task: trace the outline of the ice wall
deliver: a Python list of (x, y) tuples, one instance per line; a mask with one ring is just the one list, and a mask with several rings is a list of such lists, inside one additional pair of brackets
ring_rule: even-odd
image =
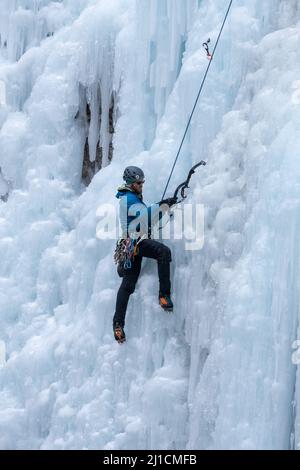
[[(183, 242), (170, 242), (173, 254), (172, 280), (175, 311), (170, 317), (158, 308), (156, 269), (152, 262), (145, 262), (137, 290), (130, 301), (126, 323), (127, 343), (121, 347), (113, 342), (111, 325), (118, 280), (112, 261), (114, 242), (96, 239), (97, 205), (113, 201), (125, 164), (143, 165), (146, 175), (145, 200), (159, 200), (207, 63), (202, 44), (209, 36), (214, 44), (228, 2), (224, 0), (204, 1), (184, 0), (131, 0), (63, 2), (1, 1), (1, 39), (0, 77), (7, 85), (7, 103), (0, 131), (0, 164), (3, 179), (12, 183), (7, 203), (0, 202), (0, 338), (6, 345), (6, 362), (0, 369), (1, 396), (0, 407), (0, 448), (194, 449), (235, 448), (287, 448), (300, 446), (297, 366), (292, 361), (292, 342), (300, 337), (298, 303), (299, 165), (297, 160), (299, 116), (299, 10), (297, 1), (273, 0), (235, 1), (171, 185), (181, 182), (191, 164), (205, 158), (209, 164), (194, 177), (189, 200), (205, 205), (205, 245), (200, 252), (186, 253)], [(99, 138), (108, 146), (107, 111), (112, 90), (118, 93), (118, 117), (113, 138), (114, 156), (110, 165), (108, 159), (85, 191), (81, 184), (81, 168), (86, 131), (76, 117), (81, 108), (80, 87), (95, 96), (88, 139), (92, 154)], [(99, 102), (105, 109), (106, 122), (99, 120)], [(104, 101), (99, 98), (99, 88), (105, 90)]]
[(87, 3), (85, 0), (76, 0), (76, 2), (67, 0), (51, 1), (53, 0), (1, 0), (0, 5), (1, 14), (0, 21), (1, 36), (0, 44), (4, 51), (6, 57), (10, 60), (17, 60), (28, 50), (32, 47), (39, 46), (42, 40), (53, 35), (59, 30), (76, 18), (76, 17)]

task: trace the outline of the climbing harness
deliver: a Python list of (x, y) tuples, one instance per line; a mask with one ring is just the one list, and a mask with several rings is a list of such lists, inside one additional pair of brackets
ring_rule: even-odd
[(193, 166), (189, 172), (188, 175), (187, 179), (177, 187), (174, 193), (174, 198), (177, 198), (180, 190), (181, 200), (176, 203), (178, 203), (182, 202), (187, 197), (185, 194), (185, 189), (189, 188), (189, 183), (192, 176), (195, 172), (196, 168), (197, 168), (200, 166), (205, 166), (206, 164), (206, 162), (202, 160), (201, 161)]
[(138, 246), (137, 241), (132, 239), (128, 237), (129, 238), (118, 240), (115, 251), (114, 256), (114, 260), (116, 265), (122, 265), (126, 269), (130, 269), (135, 256), (138, 254)]
[(212, 59), (212, 55), (210, 54), (209, 47), (210, 39), (209, 37), (207, 41), (203, 43), (203, 47), (205, 48), (207, 55), (208, 60), (211, 60)]
[(209, 62), (207, 67), (197, 96), (191, 113), (186, 126), (183, 137), (178, 150), (167, 182), (161, 199), (163, 200), (168, 187), (176, 165), (179, 156), (184, 142), (193, 116), (198, 102), (202, 92), (207, 76), (211, 65), (223, 31), (225, 25), (232, 6), (233, 0), (230, 0), (223, 22), (221, 27), (212, 53), (209, 52), (209, 47), (210, 39), (205, 43), (203, 43), (203, 48), (204, 46), (206, 51), (209, 58)]

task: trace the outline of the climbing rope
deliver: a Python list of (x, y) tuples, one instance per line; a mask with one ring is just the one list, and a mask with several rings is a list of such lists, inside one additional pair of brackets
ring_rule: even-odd
[(209, 62), (201, 84), (199, 91), (194, 104), (193, 108), (186, 126), (185, 131), (175, 158), (174, 163), (172, 168), (165, 188), (162, 197), (163, 200), (174, 170), (179, 156), (184, 142), (191, 122), (193, 116), (198, 102), (202, 92), (207, 76), (215, 53), (222, 33), (232, 6), (233, 0), (230, 0), (229, 5), (222, 24), (217, 40), (212, 53), (209, 52), (209, 45), (210, 39), (208, 39), (206, 43), (203, 44), (204, 49), (205, 48)]

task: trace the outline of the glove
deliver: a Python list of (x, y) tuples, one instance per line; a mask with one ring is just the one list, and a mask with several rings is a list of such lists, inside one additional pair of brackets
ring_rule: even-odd
[(169, 206), (170, 207), (176, 204), (178, 199), (177, 197), (172, 197), (165, 199), (161, 201), (158, 203), (159, 205), (160, 206), (165, 204)]

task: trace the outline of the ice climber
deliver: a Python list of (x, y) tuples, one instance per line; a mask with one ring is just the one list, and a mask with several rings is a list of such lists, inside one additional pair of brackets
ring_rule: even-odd
[(124, 342), (126, 338), (124, 330), (126, 311), (130, 295), (134, 292), (141, 268), (142, 258), (145, 257), (157, 260), (158, 266), (159, 288), (159, 303), (164, 310), (171, 311), (174, 307), (170, 296), (171, 292), (170, 273), (171, 251), (167, 246), (160, 242), (151, 238), (151, 232), (166, 211), (177, 202), (177, 197), (170, 197), (148, 207), (143, 201), (142, 191), (145, 180), (143, 171), (139, 168), (134, 166), (130, 166), (124, 170), (123, 178), (126, 184), (119, 188), (116, 196), (120, 201), (120, 220), (122, 232), (122, 239), (118, 242), (115, 254), (115, 260), (118, 265), (118, 274), (123, 278), (117, 296), (115, 313), (113, 319), (113, 328), (115, 339), (120, 343)]

